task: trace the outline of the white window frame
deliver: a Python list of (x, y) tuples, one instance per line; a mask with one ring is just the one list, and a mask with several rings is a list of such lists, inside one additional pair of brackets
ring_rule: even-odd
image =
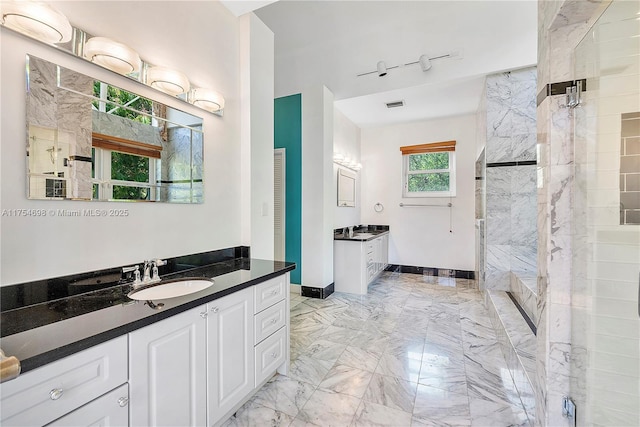
[[(456, 197), (456, 174), (455, 159), (456, 161), (455, 151), (446, 151), (449, 156), (449, 168), (446, 169), (411, 171), (409, 169), (409, 156), (413, 155), (430, 154), (436, 154), (434, 153), (425, 153), (407, 154), (403, 155), (403, 181), (402, 198), (409, 198), (442, 197)], [(449, 191), (431, 191), (409, 192), (408, 187), (409, 176), (415, 174), (441, 173), (448, 172), (450, 177), (449, 182)]]
[[(111, 158), (112, 150), (108, 150), (94, 147), (95, 151), (95, 176), (92, 180), (93, 184), (98, 184), (98, 200), (113, 200), (113, 185), (136, 187), (146, 187), (150, 189), (149, 201), (156, 201), (157, 195), (156, 168), (156, 159), (149, 157), (149, 178), (148, 182), (142, 182), (115, 180), (111, 179), (111, 168), (112, 160)], [(127, 201), (124, 199), (116, 199), (121, 200)]]

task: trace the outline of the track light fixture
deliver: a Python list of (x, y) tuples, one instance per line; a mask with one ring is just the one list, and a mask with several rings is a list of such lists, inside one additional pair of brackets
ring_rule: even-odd
[(380, 77), (386, 76), (389, 70), (397, 68), (411, 65), (415, 64), (419, 64), (423, 72), (426, 72), (432, 68), (432, 64), (431, 61), (435, 59), (450, 58), (460, 57), (460, 51), (453, 51), (453, 52), (438, 56), (430, 57), (426, 54), (422, 54), (417, 61), (410, 62), (398, 65), (390, 66), (386, 65), (385, 61), (379, 61), (376, 67), (376, 71), (372, 71), (363, 73), (357, 75), (357, 77), (363, 76), (376, 73)]
[(424, 54), (420, 56), (419, 61), (422, 71), (425, 72), (429, 70), (432, 66), (430, 59), (427, 55)]
[(377, 68), (378, 76), (381, 77), (382, 77), (387, 75), (387, 70), (386, 65), (384, 61), (379, 61), (377, 64)]

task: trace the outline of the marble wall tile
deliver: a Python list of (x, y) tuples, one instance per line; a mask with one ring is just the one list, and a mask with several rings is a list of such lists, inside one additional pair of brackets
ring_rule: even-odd
[(560, 166), (552, 166), (549, 170), (548, 206), (549, 212), (550, 230), (551, 236), (562, 235), (571, 235), (572, 209), (572, 189), (574, 169), (572, 165), (562, 165)]
[(56, 86), (57, 73), (55, 64), (30, 56), (29, 61), (28, 75), (29, 80), (28, 95), (26, 101), (26, 116), (30, 124), (52, 128), (57, 128), (56, 107), (56, 92), (49, 89)]
[(511, 149), (513, 160), (518, 161), (533, 161), (537, 160), (537, 137), (535, 132), (529, 133), (513, 135), (511, 139)]
[(535, 249), (537, 243), (537, 231), (536, 227), (537, 223), (536, 219), (537, 207), (536, 199), (529, 194), (512, 194), (511, 199), (512, 202), (510, 220), (511, 224), (511, 229), (510, 244), (518, 246), (528, 246)]
[(571, 132), (573, 117), (572, 110), (565, 107), (566, 101), (565, 96), (553, 96), (549, 101), (551, 105), (549, 109), (551, 132), (552, 137), (549, 142), (549, 159), (551, 165), (566, 165), (573, 163), (573, 137)]

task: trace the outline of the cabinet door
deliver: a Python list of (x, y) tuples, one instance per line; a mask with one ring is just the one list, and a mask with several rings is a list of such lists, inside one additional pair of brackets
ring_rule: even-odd
[(253, 344), (254, 340), (253, 299), (253, 290), (251, 287), (208, 303), (209, 315), (207, 322), (208, 392), (209, 415), (208, 424), (212, 425), (229, 412), (248, 395), (252, 392), (254, 385), (254, 353)]
[(120, 427), (129, 425), (128, 406), (128, 385), (125, 384), (120, 387), (85, 405), (79, 408), (67, 415), (47, 425), (47, 427), (58, 427), (69, 426), (78, 427), (82, 426), (93, 427)]
[(130, 418), (132, 426), (201, 426), (206, 423), (206, 321), (202, 318), (207, 316), (206, 305), (173, 316), (133, 332), (129, 334), (130, 362)]

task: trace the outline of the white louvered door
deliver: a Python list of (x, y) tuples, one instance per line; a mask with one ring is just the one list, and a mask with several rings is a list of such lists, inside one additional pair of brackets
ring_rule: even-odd
[(274, 149), (274, 259), (284, 261), (285, 259), (285, 175), (286, 164), (285, 149)]

